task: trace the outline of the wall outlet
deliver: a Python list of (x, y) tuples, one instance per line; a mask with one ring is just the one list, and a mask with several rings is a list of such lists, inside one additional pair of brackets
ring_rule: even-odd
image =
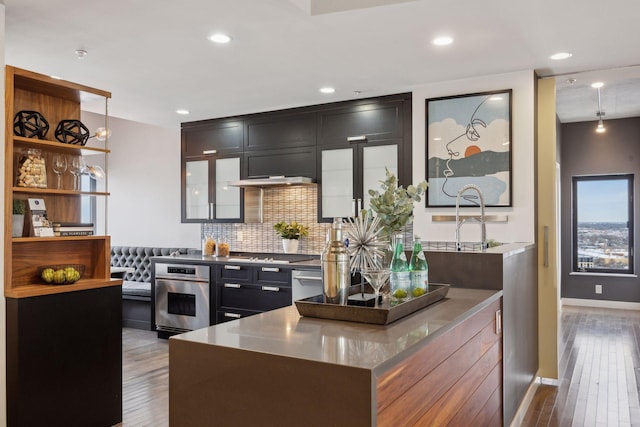
[(595, 285), (595, 293), (598, 294), (602, 294), (602, 285)]
[(241, 231), (237, 231), (236, 238), (236, 239), (238, 242), (242, 242), (243, 240), (243, 232)]

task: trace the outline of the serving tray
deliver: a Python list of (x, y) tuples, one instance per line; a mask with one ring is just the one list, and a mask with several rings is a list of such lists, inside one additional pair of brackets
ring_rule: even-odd
[[(370, 307), (355, 305), (341, 305), (324, 303), (322, 295), (306, 298), (294, 302), (300, 315), (310, 317), (384, 325), (388, 324), (424, 308), (445, 298), (451, 285), (443, 284), (429, 284), (429, 291), (420, 297), (416, 297), (400, 302), (396, 300), (386, 301), (377, 307)], [(349, 295), (360, 293), (360, 285), (350, 286)]]

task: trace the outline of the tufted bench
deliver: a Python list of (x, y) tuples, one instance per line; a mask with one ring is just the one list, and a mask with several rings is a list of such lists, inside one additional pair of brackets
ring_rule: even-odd
[(124, 274), (122, 289), (122, 312), (123, 316), (122, 323), (123, 327), (128, 327), (149, 330), (154, 330), (151, 321), (152, 316), (151, 291), (151, 257), (160, 256), (167, 256), (176, 252), (185, 254), (189, 251), (184, 248), (166, 248), (144, 247), (115, 246), (111, 247), (111, 267), (127, 267), (134, 268), (133, 272)]

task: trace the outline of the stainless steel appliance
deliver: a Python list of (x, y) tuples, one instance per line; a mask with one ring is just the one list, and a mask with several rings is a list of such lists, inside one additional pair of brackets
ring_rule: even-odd
[(205, 265), (188, 265), (165, 263), (155, 263), (155, 315), (156, 327), (159, 332), (180, 333), (210, 326), (210, 267)]
[(322, 273), (320, 269), (315, 270), (292, 270), (292, 299), (294, 301), (318, 295), (322, 295), (323, 289)]

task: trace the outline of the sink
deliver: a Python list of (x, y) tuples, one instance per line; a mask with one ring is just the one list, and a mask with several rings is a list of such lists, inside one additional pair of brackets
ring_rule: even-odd
[[(430, 251), (456, 251), (456, 241), (423, 241), (422, 244), (423, 250)], [(461, 252), (482, 252), (481, 242), (461, 242)], [(488, 241), (489, 248), (500, 246), (504, 244), (491, 240)]]

